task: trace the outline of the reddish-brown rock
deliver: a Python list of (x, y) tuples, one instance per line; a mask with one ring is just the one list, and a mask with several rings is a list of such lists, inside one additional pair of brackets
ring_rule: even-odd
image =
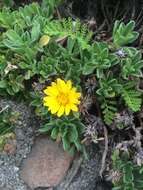
[(8, 154), (15, 154), (16, 150), (16, 145), (7, 143), (7, 144), (4, 145), (4, 152), (6, 152)]
[(72, 157), (67, 154), (67, 153), (63, 151), (62, 147), (58, 144), (57, 143), (50, 140), (46, 137), (39, 137), (41, 138), (37, 138), (32, 150), (27, 159), (24, 160), (21, 170), (21, 178), (25, 181), (27, 185), (33, 189), (33, 188), (40, 187), (53, 187), (59, 184), (66, 174), (72, 160)]

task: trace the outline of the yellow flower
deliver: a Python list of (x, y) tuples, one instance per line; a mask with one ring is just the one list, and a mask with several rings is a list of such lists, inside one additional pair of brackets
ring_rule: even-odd
[(45, 46), (49, 43), (50, 39), (51, 38), (47, 35), (44, 35), (40, 38), (39, 43), (41, 47)]
[(78, 104), (80, 104), (79, 98), (81, 97), (81, 93), (76, 92), (76, 88), (72, 87), (72, 83), (71, 80), (68, 80), (66, 83), (65, 81), (58, 78), (56, 81), (57, 82), (52, 82), (51, 86), (48, 86), (44, 91), (44, 93), (47, 95), (43, 98), (43, 102), (44, 106), (47, 106), (49, 111), (51, 111), (52, 114), (57, 114), (58, 118), (59, 117), (65, 114), (65, 115), (69, 115), (71, 110), (77, 112), (78, 110)]

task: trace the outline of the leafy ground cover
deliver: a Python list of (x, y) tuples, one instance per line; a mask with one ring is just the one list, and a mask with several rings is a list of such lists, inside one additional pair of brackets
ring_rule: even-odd
[[(24, 101), (33, 106), (38, 119), (41, 120), (42, 125), (39, 130), (40, 133), (48, 133), (52, 139), (62, 143), (64, 150), (72, 154), (78, 151), (83, 153), (87, 159), (86, 148), (86, 144), (91, 143), (105, 143), (105, 148), (102, 159), (102, 166), (100, 172), (101, 177), (106, 171), (109, 165), (110, 171), (107, 178), (113, 182), (114, 189), (128, 190), (143, 189), (142, 166), (143, 157), (142, 140), (142, 72), (143, 62), (141, 49), (136, 44), (139, 38), (140, 44), (139, 32), (136, 31), (136, 22), (132, 20), (128, 21), (114, 20), (114, 24), (110, 25), (107, 18), (105, 27), (113, 31), (108, 33), (109, 37), (101, 35), (101, 31), (98, 31), (95, 20), (84, 21), (77, 18), (69, 11), (69, 16), (65, 13), (61, 13), (62, 7), (66, 6), (66, 2), (62, 2), (54, 0), (44, 0), (40, 3), (32, 3), (18, 7), (14, 1), (6, 1), (3, 5), (0, 12), (0, 96), (9, 99), (14, 99), (20, 101)], [(2, 136), (3, 131), (8, 129), (10, 122), (5, 122), (4, 118), (8, 113), (1, 111), (1, 127), (0, 131)], [(75, 1), (72, 5), (75, 6)], [(103, 11), (104, 14), (108, 12)]]

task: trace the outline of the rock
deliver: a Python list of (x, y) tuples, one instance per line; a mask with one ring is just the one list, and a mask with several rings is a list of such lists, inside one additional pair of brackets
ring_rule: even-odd
[(40, 187), (53, 187), (59, 184), (62, 180), (66, 174), (67, 171), (71, 163), (72, 159), (71, 155), (70, 157), (66, 152), (64, 152), (62, 147), (55, 142), (54, 142), (46, 137), (38, 137), (36, 140), (32, 150), (28, 157), (24, 161), (21, 170), (21, 177), (26, 183), (32, 189)]
[(17, 136), (17, 139), (20, 140), (24, 140), (25, 136), (24, 131), (23, 132), (22, 128), (17, 128), (16, 127), (15, 132)]
[(16, 150), (16, 145), (7, 143), (6, 145), (5, 143), (4, 150), (5, 152), (9, 154), (15, 154)]
[(110, 185), (109, 183), (109, 185), (103, 180), (99, 177), (99, 173), (101, 166), (102, 153), (101, 152), (97, 145), (92, 145), (92, 144), (87, 147), (86, 148), (88, 159), (85, 159), (81, 157), (74, 159), (73, 163), (64, 179), (54, 190), (110, 190), (112, 189)]
[(12, 140), (12, 137), (9, 137), (9, 139), (7, 139), (3, 149), (4, 152), (10, 155), (10, 154), (14, 155), (16, 153), (17, 143), (16, 139), (13, 138)]

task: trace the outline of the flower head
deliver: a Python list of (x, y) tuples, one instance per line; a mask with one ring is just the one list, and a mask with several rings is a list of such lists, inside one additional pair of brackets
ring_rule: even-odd
[(58, 78), (56, 81), (57, 82), (52, 82), (51, 86), (48, 86), (44, 91), (45, 95), (47, 95), (43, 98), (43, 102), (44, 106), (47, 106), (49, 111), (51, 111), (52, 114), (57, 114), (58, 118), (59, 117), (65, 114), (65, 115), (69, 115), (71, 110), (77, 112), (78, 110), (78, 106), (80, 103), (79, 99), (81, 95), (81, 93), (76, 92), (76, 88), (72, 87), (72, 83), (69, 79), (66, 83), (65, 81)]
[(40, 38), (39, 43), (41, 47), (45, 46), (49, 43), (50, 39), (51, 38), (47, 35), (44, 35)]

